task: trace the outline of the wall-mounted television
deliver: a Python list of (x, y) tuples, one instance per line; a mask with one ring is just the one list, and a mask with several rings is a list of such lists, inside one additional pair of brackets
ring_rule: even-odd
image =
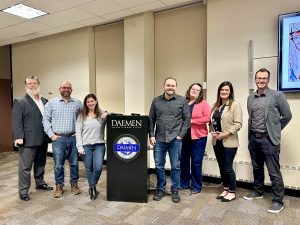
[(300, 12), (286, 14), (280, 15), (279, 14), (278, 29), (278, 83), (277, 81), (278, 90), (285, 92), (300, 92)]

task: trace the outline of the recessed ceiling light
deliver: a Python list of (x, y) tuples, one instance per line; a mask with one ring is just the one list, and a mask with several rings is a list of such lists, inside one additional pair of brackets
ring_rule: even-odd
[(8, 8), (1, 10), (1, 11), (18, 16), (25, 18), (30, 19), (44, 15), (49, 14), (47, 13), (30, 7), (22, 4), (17, 4), (19, 5), (12, 6)]

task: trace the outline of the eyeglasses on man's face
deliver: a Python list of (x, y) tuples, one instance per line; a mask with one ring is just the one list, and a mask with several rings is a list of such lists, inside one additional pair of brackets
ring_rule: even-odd
[(266, 77), (265, 77), (256, 77), (255, 80), (262, 81), (266, 81), (270, 79)]

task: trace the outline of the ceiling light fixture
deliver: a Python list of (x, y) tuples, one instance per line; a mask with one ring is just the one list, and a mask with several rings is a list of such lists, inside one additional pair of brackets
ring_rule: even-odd
[(1, 11), (18, 16), (28, 19), (30, 19), (34, 18), (48, 14), (48, 13), (33, 8), (22, 4), (18, 4), (2, 10)]

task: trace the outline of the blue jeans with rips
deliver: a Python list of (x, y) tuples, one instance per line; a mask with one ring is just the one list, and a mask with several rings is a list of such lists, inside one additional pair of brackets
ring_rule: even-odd
[(77, 182), (79, 177), (78, 174), (78, 152), (76, 146), (76, 141), (75, 136), (70, 136), (72, 137), (60, 137), (52, 143), (53, 156), (54, 162), (54, 166), (55, 184), (58, 185), (58, 184), (63, 185), (64, 183), (64, 164), (66, 159), (68, 159), (69, 163), (70, 171), (70, 182)]
[(202, 189), (202, 163), (205, 150), (207, 141), (207, 137), (202, 137), (202, 138), (194, 140), (184, 138), (183, 141), (181, 155), (181, 160), (180, 164), (181, 168), (181, 187), (185, 189), (191, 188), (194, 192), (200, 192)]
[(90, 187), (96, 186), (99, 180), (101, 175), (103, 162), (105, 153), (105, 145), (103, 144), (95, 144), (91, 145), (84, 145), (83, 147), (85, 151), (85, 153), (82, 157), (85, 166), (88, 182)]
[(172, 181), (171, 191), (178, 191), (180, 187), (180, 160), (181, 154), (182, 140), (178, 139), (174, 139), (169, 143), (157, 141), (154, 147), (154, 157), (157, 176), (157, 189), (159, 189), (165, 191), (166, 189), (166, 177), (165, 172), (166, 154), (168, 151), (170, 160), (171, 168), (171, 183)]

